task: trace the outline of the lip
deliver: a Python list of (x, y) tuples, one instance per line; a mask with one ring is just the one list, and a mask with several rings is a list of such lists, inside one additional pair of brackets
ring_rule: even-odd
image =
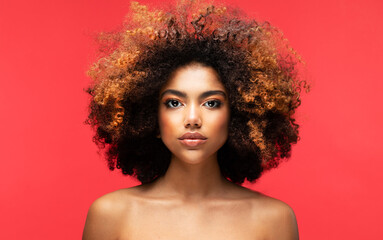
[(178, 138), (182, 144), (183, 144), (189, 147), (194, 147), (203, 144), (207, 141), (207, 138), (201, 134), (197, 132), (191, 133), (193, 132), (189, 132), (187, 133), (186, 133), (179, 138)]
[(177, 139), (181, 140), (188, 139), (195, 140), (197, 139), (202, 140), (206, 140), (207, 138), (201, 134), (197, 132), (188, 132), (186, 133), (179, 138)]

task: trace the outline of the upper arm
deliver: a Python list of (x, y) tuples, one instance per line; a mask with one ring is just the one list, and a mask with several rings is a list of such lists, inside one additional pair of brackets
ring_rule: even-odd
[(298, 228), (296, 219), (295, 214), (291, 207), (284, 203), (280, 202), (275, 208), (272, 213), (270, 217), (270, 228), (271, 226), (270, 233), (271, 239), (286, 240), (299, 240)]
[(117, 229), (117, 218), (118, 220), (117, 212), (113, 204), (113, 200), (107, 197), (108, 196), (103, 196), (95, 201), (90, 207), (87, 216), (82, 238), (84, 240), (98, 240), (116, 239)]

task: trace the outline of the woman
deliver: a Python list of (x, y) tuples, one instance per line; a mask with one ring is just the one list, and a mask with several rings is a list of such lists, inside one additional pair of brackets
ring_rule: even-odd
[(110, 169), (117, 168), (141, 181), (142, 185), (109, 193), (96, 200), (89, 210), (82, 239), (127, 239), (131, 240), (158, 239), (242, 239), (268, 239), (289, 240), (298, 239), (297, 224), (293, 210), (283, 202), (240, 186), (245, 180), (255, 181), (263, 171), (277, 166), (281, 159), (289, 157), (292, 144), (298, 141), (298, 126), (293, 117), (294, 111), (300, 105), (299, 93), (302, 83), (298, 77), (296, 67), (300, 60), (278, 31), (269, 25), (241, 18), (237, 10), (229, 10), (224, 7), (204, 6), (204, 3), (182, 3), (167, 12), (159, 11), (150, 11), (144, 6), (132, 2), (132, 14), (123, 31), (103, 37), (106, 54), (90, 69), (89, 74), (95, 81), (88, 91), (92, 97), (87, 123), (96, 129), (95, 141), (101, 148), (107, 146), (107, 157)]

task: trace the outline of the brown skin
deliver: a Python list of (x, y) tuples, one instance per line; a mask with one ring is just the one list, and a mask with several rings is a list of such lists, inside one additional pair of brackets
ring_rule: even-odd
[[(227, 136), (229, 116), (229, 110), (227, 94), (214, 69), (197, 64), (191, 64), (177, 70), (160, 92), (159, 119), (161, 138), (172, 153), (171, 163), (165, 175), (151, 183), (127, 189), (122, 189), (105, 195), (95, 201), (90, 207), (83, 235), (83, 240), (105, 240), (109, 239), (144, 240), (162, 239), (167, 240), (187, 240), (191, 239), (212, 240), (255, 240), (259, 239), (266, 240), (299, 240), (297, 225), (294, 213), (288, 205), (280, 201), (250, 190), (232, 183), (223, 177), (220, 171), (216, 153), (226, 140)], [(207, 137), (207, 141), (203, 144), (191, 147), (182, 145), (178, 139), (184, 132), (198, 132)], [(170, 89), (182, 92), (186, 95), (181, 97), (171, 93), (161, 94)], [(214, 94), (201, 98), (202, 94), (212, 90), (219, 91), (226, 94)], [(175, 100), (169, 104), (169, 99)]]

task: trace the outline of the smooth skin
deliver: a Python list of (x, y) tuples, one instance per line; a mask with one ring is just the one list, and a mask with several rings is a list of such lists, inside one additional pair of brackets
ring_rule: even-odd
[[(171, 162), (166, 174), (149, 184), (119, 190), (105, 195), (96, 200), (91, 206), (89, 210), (83, 234), (83, 240), (200, 240), (298, 240), (298, 229), (294, 212), (286, 203), (232, 183), (222, 176), (217, 160), (217, 151), (226, 141), (228, 134), (228, 126), (230, 115), (228, 95), (217, 74), (213, 68), (196, 63), (192, 63), (175, 71), (160, 92), (159, 101), (159, 122), (161, 139), (172, 153)], [(197, 146), (185, 146), (178, 138), (187, 132), (198, 132), (207, 138), (206, 142)]]

